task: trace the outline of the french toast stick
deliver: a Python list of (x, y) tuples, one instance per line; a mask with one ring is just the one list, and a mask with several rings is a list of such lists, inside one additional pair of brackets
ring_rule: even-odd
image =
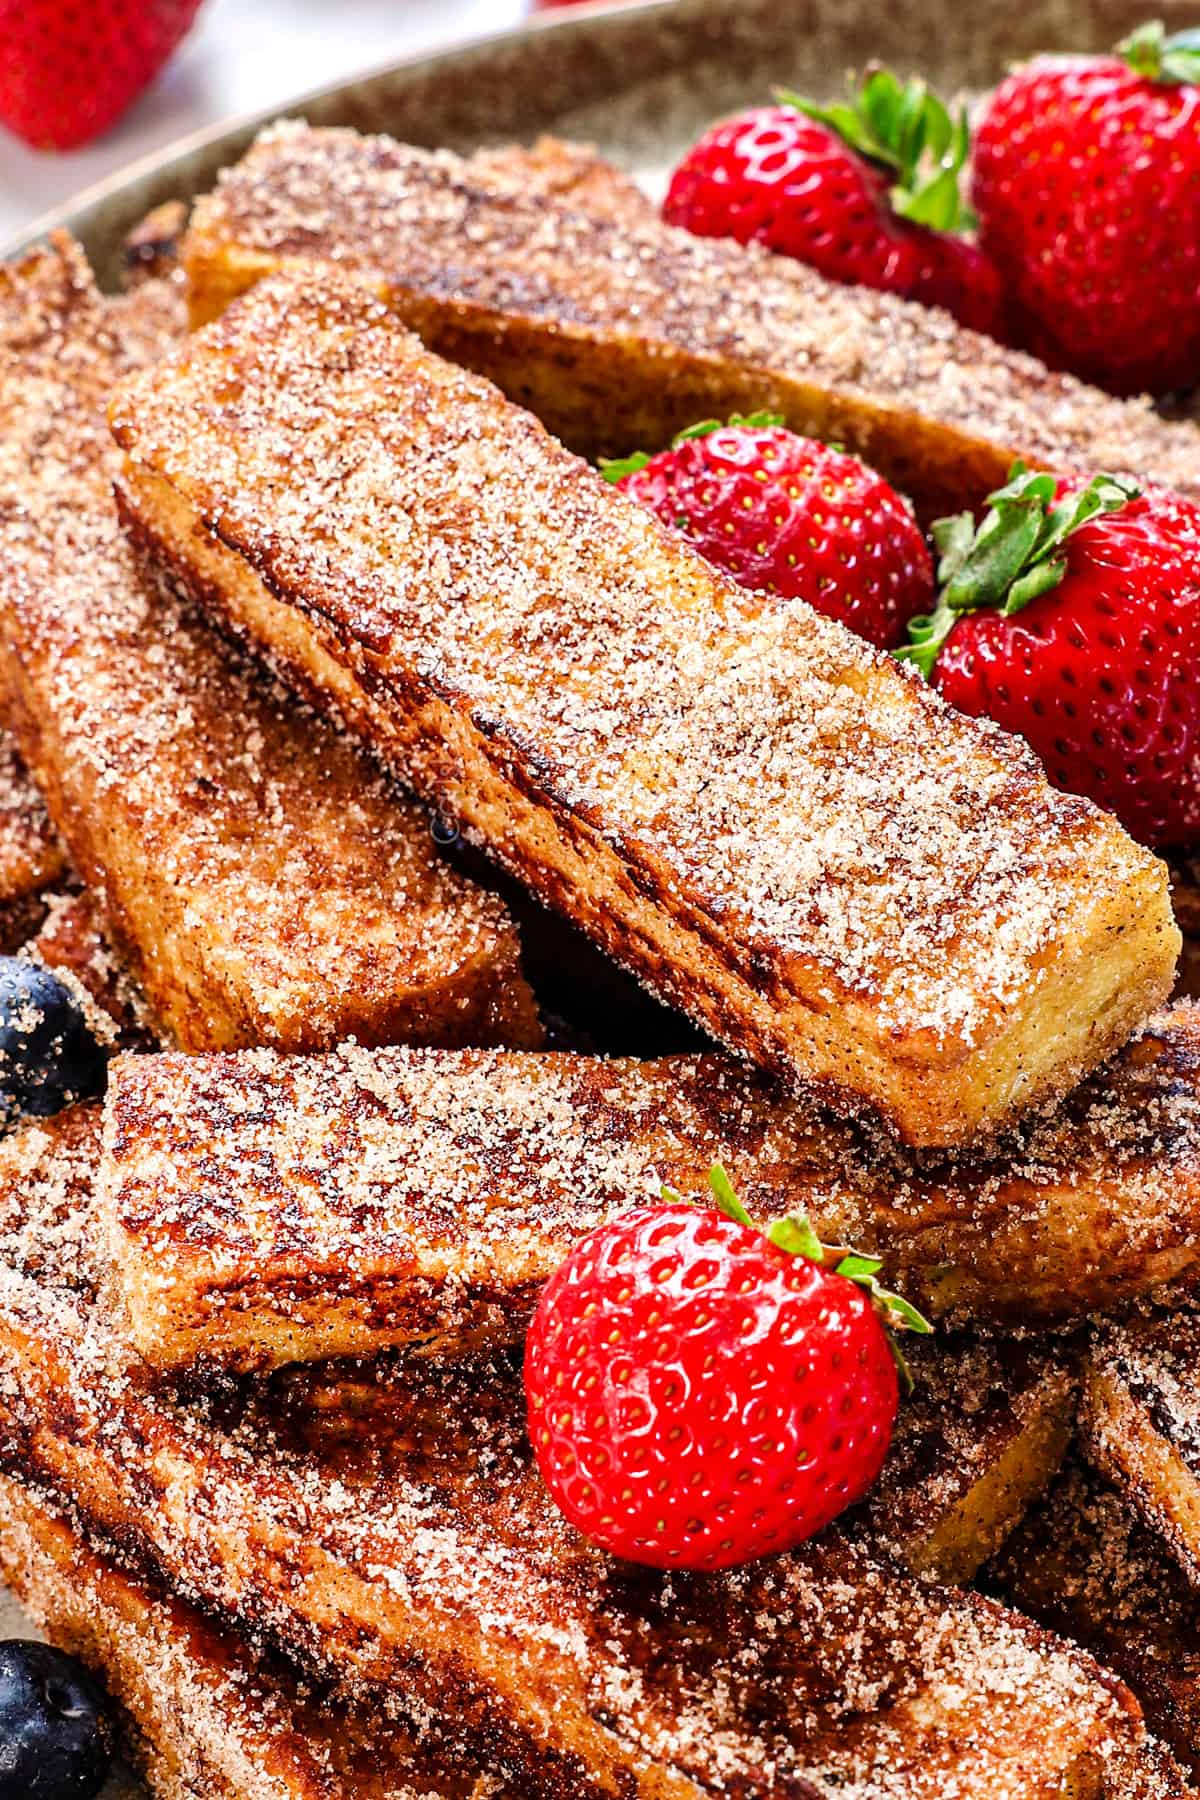
[(208, 608), (367, 739), (385, 763), (543, 897), (731, 1047), (848, 1107), (877, 1109), (907, 1141), (927, 1145), (967, 1141), (1066, 1089), (1121, 1043), (1170, 988), (1180, 938), (1169, 910), (1166, 869), (1089, 803), (1052, 791), (1032, 755), (1013, 738), (954, 712), (908, 671), (809, 609), (763, 608), (636, 503), (610, 487), (487, 383), (434, 357), (358, 284), (332, 275), (318, 284), (282, 277), (262, 283), (145, 380), (134, 376), (113, 401), (113, 428), (126, 454), (118, 495), (133, 534)]
[(86, 1663), (122, 1708), (123, 1747), (157, 1800), (514, 1800), (500, 1782), (456, 1771), (379, 1713), (362, 1719), (303, 1684), (294, 1674), (254, 1653), (233, 1631), (218, 1629), (194, 1609), (124, 1569), (114, 1557), (93, 1547), (70, 1518), (16, 1481), (0, 1478), (0, 1574), (51, 1641)]
[(1093, 1470), (1075, 1459), (986, 1569), (987, 1588), (1050, 1628), (1076, 1639), (1131, 1685), (1144, 1708), (1148, 1724), (1192, 1776), (1200, 1779), (1200, 1602), (1179, 1579), (1178, 1571), (1160, 1541), (1134, 1516), (1123, 1495)]
[[(375, 1058), (359, 1078), (350, 1059), (208, 1058), (124, 1058), (113, 1067), (97, 1192), (95, 1250), (99, 1274), (124, 1336), (156, 1367), (266, 1368), (324, 1355), (341, 1357), (416, 1342), (442, 1359), (521, 1342), (535, 1283), (514, 1279), (513, 1259), (536, 1243), (547, 1272), (569, 1247), (566, 1234), (554, 1245), (564, 1195), (597, 1194), (575, 1224), (579, 1234), (603, 1216), (602, 1191), (626, 1205), (658, 1191), (645, 1157), (653, 1146), (666, 1177), (692, 1193), (723, 1128), (739, 1113), (734, 1154), (722, 1149), (750, 1206), (771, 1209), (810, 1200), (786, 1187), (787, 1127), (754, 1115), (755, 1094), (716, 1059), (676, 1059), (657, 1067), (564, 1056), (441, 1055)], [(1077, 1358), (1064, 1347), (944, 1336), (905, 1347), (913, 1382), (882, 1477), (855, 1521), (863, 1542), (891, 1553), (917, 1574), (955, 1583), (969, 1579), (1054, 1476), (1074, 1426), (1078, 1386)], [(286, 1212), (293, 1308), (279, 1295), (267, 1305), (240, 1249), (262, 1238), (257, 1221), (231, 1226), (245, 1192), (236, 1170), (254, 1165), (258, 1197), (274, 1192)], [(418, 1226), (442, 1220), (441, 1264), (434, 1273), (431, 1238), (418, 1229), (392, 1268), (410, 1274), (408, 1301), (396, 1305), (397, 1284), (371, 1286), (372, 1219), (402, 1168)], [(341, 1247), (311, 1255), (309, 1198), (319, 1190), (347, 1209)], [(180, 1278), (180, 1223), (211, 1282), (201, 1297)], [(342, 1323), (341, 1295), (361, 1282), (371, 1297), (356, 1309), (358, 1332)], [(252, 1135), (228, 1129), (235, 1115), (257, 1120)], [(203, 1160), (206, 1199), (187, 1181)], [(424, 1142), (405, 1129), (405, 1118), (427, 1121)], [(496, 1176), (472, 1194), (471, 1181), (490, 1166)], [(142, 1229), (130, 1231), (130, 1204)]]
[(1160, 1740), (1150, 1737), (1145, 1744), (1129, 1752), (1122, 1752), (1110, 1763), (1108, 1771), (1109, 1800), (1197, 1800), (1198, 1793), (1187, 1773)]
[(1063, 1348), (999, 1338), (956, 1340), (941, 1335), (904, 1346), (913, 1386), (905, 1400), (882, 1474), (854, 1516), (851, 1527), (876, 1554), (886, 1550), (922, 1578), (957, 1584), (968, 1582), (999, 1548), (1058, 1474), (1074, 1431), (1079, 1384), (1075, 1356)]
[[(881, 1480), (852, 1519), (854, 1537), (872, 1553), (895, 1556), (916, 1573), (942, 1580), (964, 1581), (988, 1557), (1055, 1474), (1074, 1412), (1079, 1383), (1075, 1355), (1064, 1346), (938, 1336), (906, 1346), (914, 1386), (900, 1416)], [(362, 1430), (369, 1444), (374, 1427), (395, 1432), (395, 1384), (373, 1384), (370, 1364), (343, 1360), (280, 1375), (302, 1398), (296, 1406), (327, 1420), (330, 1432)], [(108, 1278), (100, 1221), (93, 1225), (92, 1162), (100, 1144), (94, 1111), (84, 1119), (65, 1121), (40, 1148), (41, 1156), (73, 1168), (70, 1211), (87, 1217), (87, 1252), (94, 1281), (105, 1300)], [(31, 1186), (34, 1193), (52, 1188), (35, 1159)], [(108, 1313), (108, 1326), (128, 1342), (123, 1319)], [(431, 1383), (440, 1378), (415, 1364), (401, 1365)], [(79, 1145), (70, 1159), (53, 1134), (67, 1134), (67, 1150)], [(37, 1218), (39, 1207), (27, 1200), (21, 1204)], [(14, 1230), (0, 1215), (0, 1230)]]
[(1118, 1486), (1131, 1506), (1169, 1548), (1190, 1581), (1200, 1589), (1200, 1316), (1194, 1310), (1174, 1310), (1097, 1330), (1085, 1363), (1081, 1414), (1085, 1446), (1092, 1461)]
[(823, 1238), (885, 1255), (889, 1277), (937, 1318), (1045, 1325), (1074, 1320), (1184, 1276), (1200, 1255), (1200, 1006), (1179, 1003), (1057, 1108), (1027, 1121), (990, 1154), (913, 1155), (820, 1114), (718, 1056), (604, 1061), (577, 1055), (344, 1049), (321, 1058), (250, 1054), (122, 1059), (111, 1066), (101, 1204), (104, 1249), (134, 1342), (151, 1363), (174, 1368), (198, 1358), (252, 1367), (426, 1340), (442, 1350), (519, 1341), (541, 1284), (584, 1233), (625, 1207), (657, 1198), (661, 1182), (703, 1196), (709, 1164), (721, 1159), (754, 1217), (808, 1209)]
[(151, 283), (116, 301), (101, 300), (75, 247), (62, 240), (0, 276), (0, 631), (21, 743), (80, 877), (93, 893), (160, 1025), (190, 1049), (268, 1042), (292, 1048), (326, 1045), (352, 1034), (365, 1041), (536, 1043), (539, 1031), (511, 921), (498, 902), (438, 863), (425, 814), (394, 791), (355, 749), (225, 652), (202, 622), (144, 580), (116, 522), (110, 492), (116, 459), (102, 417), (108, 391), (119, 374), (151, 361), (169, 342), (162, 289)]
[(193, 324), (206, 323), (262, 275), (302, 263), (329, 262), (360, 272), (431, 348), (488, 376), (572, 448), (591, 458), (661, 448), (676, 431), (703, 418), (768, 408), (798, 431), (847, 445), (913, 497), (924, 520), (976, 504), (1006, 479), (1013, 457), (1060, 471), (1108, 468), (1200, 495), (1196, 429), (1162, 421), (1145, 402), (1118, 402), (911, 301), (829, 282), (801, 263), (725, 240), (697, 238), (652, 219), (599, 213), (582, 193), (556, 201), (536, 180), (501, 182), (453, 155), (416, 150), (385, 138), (289, 123), (271, 128), (195, 209), (184, 251)]
[(0, 1477), (0, 1574), (53, 1642), (85, 1661), (105, 1682), (128, 1716), (127, 1747), (157, 1797), (228, 1795), (230, 1800), (341, 1800), (341, 1795), (386, 1800), (505, 1800), (511, 1790), (492, 1780), (456, 1770), (377, 1709), (363, 1717), (306, 1689), (296, 1674), (255, 1654), (232, 1630), (219, 1630), (189, 1606), (129, 1572), (91, 1544), (66, 1516), (16, 1481)]
[(98, 1007), (110, 1023), (105, 1036), (117, 1047), (130, 1051), (162, 1048), (162, 1041), (145, 1000), (131, 978), (123, 960), (106, 939), (93, 899), (85, 892), (68, 891), (47, 896), (44, 917), (36, 934), (23, 946), (23, 953), (53, 970), (86, 997), (85, 1008)]
[[(499, 145), (477, 150), (464, 162), (473, 179), (516, 186), (524, 195), (535, 192), (558, 204), (582, 208), (592, 214), (618, 220), (653, 222), (657, 216), (654, 205), (633, 179), (600, 156), (592, 146), (565, 141), (544, 135), (531, 146)], [(180, 268), (180, 253), (188, 225), (189, 209), (181, 200), (169, 200), (155, 207), (129, 231), (122, 244), (122, 279), (127, 288), (151, 278), (170, 275)]]
[(66, 872), (65, 858), (38, 791), (22, 761), (10, 723), (11, 713), (0, 678), (0, 953), (9, 954), (36, 930), (44, 911), (43, 894), (62, 880)]
[(952, 1786), (983, 1800), (1101, 1796), (1110, 1757), (1141, 1742), (1143, 1726), (1131, 1697), (1088, 1658), (979, 1597), (903, 1578), (836, 1533), (793, 1553), (715, 1577), (662, 1574), (621, 1565), (583, 1543), (555, 1510), (529, 1462), (518, 1382), (494, 1361), (456, 1369), (362, 1366), (356, 1407), (337, 1364), (284, 1372), (288, 1381), (185, 1398), (156, 1384), (113, 1332), (89, 1272), (88, 1204), (77, 1177), (98, 1143), (95, 1109), (84, 1108), (0, 1142), (0, 1465), (71, 1503), (90, 1524), (189, 1598), (365, 1699), (383, 1689), (479, 1737), (485, 1755), (530, 1800), (606, 1795), (629, 1800), (703, 1800), (721, 1790), (752, 1800), (943, 1800)]

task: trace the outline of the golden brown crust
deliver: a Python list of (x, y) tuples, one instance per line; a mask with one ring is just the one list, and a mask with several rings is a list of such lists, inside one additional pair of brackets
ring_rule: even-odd
[(762, 1218), (807, 1208), (824, 1238), (885, 1254), (889, 1276), (934, 1314), (1026, 1324), (1075, 1319), (1184, 1274), (1200, 1255), (1200, 1007), (1179, 1005), (1059, 1108), (1028, 1123), (990, 1156), (912, 1157), (827, 1119), (717, 1056), (609, 1062), (568, 1054), (345, 1050), (321, 1059), (260, 1054), (122, 1060), (111, 1073), (102, 1197), (107, 1249), (140, 1352), (166, 1367), (204, 1358), (253, 1367), (422, 1340), (443, 1348), (518, 1341), (540, 1285), (582, 1235), (616, 1211), (656, 1196), (661, 1181), (700, 1194), (710, 1162), (722, 1159), (752, 1212)]
[(342, 131), (286, 125), (272, 128), (196, 207), (185, 250), (194, 323), (208, 322), (252, 282), (281, 266), (322, 258), (361, 271), (434, 349), (489, 376), (573, 448), (589, 456), (657, 447), (695, 419), (764, 407), (783, 413), (794, 428), (846, 444), (871, 459), (931, 516), (974, 503), (1003, 480), (1014, 455), (1059, 470), (1109, 467), (1198, 493), (1195, 427), (1162, 422), (1144, 402), (1119, 402), (958, 326), (947, 314), (884, 295), (829, 283), (801, 264), (723, 240), (698, 239), (648, 218), (600, 215), (577, 200), (556, 203), (536, 181), (500, 183), (458, 158)]
[(0, 1478), (0, 1573), (50, 1640), (91, 1667), (123, 1710), (124, 1746), (158, 1800), (513, 1800), (502, 1784), (455, 1769), (377, 1711), (360, 1718), (341, 1705), (332, 1706), (292, 1674), (252, 1651), (234, 1632), (217, 1630), (195, 1610), (121, 1568), (108, 1550), (96, 1550), (67, 1516), (14, 1480)]
[(1170, 1548), (1195, 1586), (1200, 1586), (1200, 1316), (1190, 1310), (1176, 1310), (1098, 1331), (1085, 1364), (1082, 1419), (1085, 1440), (1092, 1460), (1117, 1484), (1133, 1508)]
[(6, 952), (28, 937), (31, 921), (36, 929), (37, 896), (63, 879), (66, 872), (66, 860), (41, 796), (22, 760), (12, 728), (12, 704), (3, 687), (3, 676), (0, 670), (0, 918), (9, 920), (0, 940), (0, 949)]
[(486, 384), (433, 357), (351, 282), (265, 282), (149, 381), (132, 380), (114, 403), (115, 430), (126, 452), (122, 504), (192, 590), (364, 733), (385, 760), (536, 890), (727, 1043), (789, 1076), (882, 1111), (913, 1143), (961, 1142), (1068, 1086), (1126, 1037), (1170, 986), (1178, 943), (1161, 866), (1087, 802), (1055, 793), (1018, 741), (955, 713), (893, 662), (807, 609), (771, 608), (715, 572), (654, 518), (601, 481)]
[(904, 1348), (914, 1386), (904, 1401), (884, 1471), (857, 1514), (856, 1524), (876, 1553), (887, 1549), (922, 1578), (958, 1584), (968, 1583), (1005, 1540), (1056, 1476), (1074, 1432), (1079, 1375), (1072, 1352), (1008, 1339), (948, 1340), (940, 1334), (935, 1340), (907, 1341)]
[(1200, 1777), (1200, 1606), (1159, 1541), (1134, 1516), (1121, 1493), (1094, 1472), (1075, 1462), (1034, 1509), (986, 1573), (988, 1586), (1022, 1611), (1081, 1642), (1132, 1686), (1145, 1709), (1148, 1723), (1193, 1777)]
[(76, 251), (63, 243), (6, 272), (0, 285), (0, 616), (21, 741), (79, 873), (96, 897), (160, 1023), (192, 1049), (262, 1041), (293, 1047), (324, 1046), (352, 1033), (366, 1041), (537, 1042), (538, 1028), (513, 926), (502, 906), (438, 863), (424, 813), (395, 793), (353, 748), (227, 655), (178, 602), (143, 582), (116, 522), (109, 493), (115, 458), (102, 421), (107, 392), (118, 374), (154, 361), (169, 341), (179, 302), (153, 283), (113, 303), (100, 300)]
[(619, 1566), (581, 1542), (557, 1513), (529, 1464), (513, 1375), (494, 1362), (456, 1370), (324, 1366), (197, 1405), (157, 1390), (112, 1332), (89, 1284), (88, 1203), (77, 1170), (97, 1141), (94, 1116), (85, 1109), (72, 1146), (57, 1121), (0, 1143), (0, 1188), (10, 1214), (0, 1262), (0, 1455), (5, 1467), (68, 1497), (129, 1554), (153, 1563), (180, 1589), (351, 1686), (385, 1687), (480, 1733), (486, 1760), (505, 1748), (518, 1791), (555, 1800), (574, 1794), (693, 1800), (723, 1789), (756, 1800), (807, 1800), (834, 1788), (844, 1800), (944, 1800), (949, 1784), (988, 1800), (1100, 1796), (1108, 1756), (1141, 1740), (1131, 1699), (1086, 1658), (982, 1600), (899, 1578), (835, 1535), (794, 1554), (714, 1577), (663, 1576)]

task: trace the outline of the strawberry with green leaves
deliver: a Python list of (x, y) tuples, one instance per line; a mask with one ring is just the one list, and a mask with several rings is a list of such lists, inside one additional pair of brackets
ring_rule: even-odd
[(883, 478), (857, 458), (787, 430), (778, 416), (763, 413), (721, 424), (710, 420), (682, 433), (666, 451), (603, 464), (604, 475), (680, 531), (703, 556), (747, 588), (805, 602), (884, 649), (902, 642), (906, 620), (932, 603), (933, 579), (929, 550), (909, 504)]
[(887, 1326), (930, 1330), (908, 1303), (878, 1287), (879, 1259), (823, 1247), (803, 1216), (778, 1220), (764, 1233), (753, 1226), (718, 1164), (709, 1176), (716, 1208), (694, 1205), (665, 1189), (662, 1204), (635, 1208), (583, 1239), (545, 1287), (527, 1341), (525, 1371), (531, 1441), (546, 1484), (565, 1516), (595, 1543), (628, 1560), (665, 1568), (718, 1569), (795, 1546), (815, 1534), (864, 1494), (878, 1475), (888, 1448), (898, 1406), (898, 1361)]
[(1017, 463), (1006, 486), (990, 497), (988, 513), (978, 529), (970, 513), (938, 522), (933, 531), (940, 553), (938, 606), (910, 623), (910, 646), (898, 654), (932, 680), (948, 700), (965, 712), (989, 717), (1029, 741), (1058, 787), (1090, 797), (1119, 817), (1134, 837), (1151, 846), (1191, 847), (1200, 841), (1200, 508), (1165, 490), (1138, 492), (1131, 483), (1103, 474), (1084, 484), (1028, 472)]
[(1003, 338), (1006, 313), (1000, 280), (988, 256), (964, 233), (971, 221), (960, 196), (960, 180), (970, 144), (964, 112), (955, 117), (919, 79), (903, 85), (888, 70), (872, 70), (848, 102), (822, 107), (784, 92), (775, 106), (755, 108), (717, 124), (687, 153), (674, 172), (663, 208), (665, 220), (700, 236), (731, 237), (807, 263), (832, 280), (888, 291), (947, 309), (968, 326)]
[(1120, 393), (1188, 388), (1200, 380), (1200, 31), (1166, 37), (1160, 25), (1147, 25), (1126, 39), (1115, 56), (1041, 57), (1015, 71), (996, 91), (976, 132), (973, 193), (984, 244), (1010, 288), (1015, 327), (1021, 340), (1046, 360)]

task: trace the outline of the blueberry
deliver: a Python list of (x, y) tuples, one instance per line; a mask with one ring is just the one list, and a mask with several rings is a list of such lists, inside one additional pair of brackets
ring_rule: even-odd
[(104, 1784), (112, 1760), (114, 1733), (111, 1703), (80, 1663), (47, 1645), (25, 1640), (0, 1641), (0, 1800), (90, 1800)]
[(48, 1117), (73, 1101), (102, 1094), (106, 1083), (106, 1054), (88, 1026), (81, 1006), (61, 979), (50, 970), (18, 958), (0, 956), (0, 1125), (9, 1126), (23, 1114)]

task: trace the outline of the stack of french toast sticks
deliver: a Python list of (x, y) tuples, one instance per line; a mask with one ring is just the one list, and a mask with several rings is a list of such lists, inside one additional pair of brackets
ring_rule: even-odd
[[(763, 405), (865, 453), (928, 513), (977, 501), (1017, 455), (1060, 470), (1105, 466), (1200, 491), (1195, 430), (1091, 391), (913, 305), (826, 284), (802, 266), (664, 228), (622, 176), (562, 144), (460, 158), (294, 125), (270, 131), (194, 210), (173, 272), (161, 218), (132, 247), (138, 285), (103, 299), (75, 245), (56, 239), (0, 279), (0, 629), (6, 722), (0, 855), (6, 921), (105, 1018), (117, 1049), (104, 1098), (14, 1128), (0, 1144), (0, 1564), (46, 1633), (99, 1670), (125, 1711), (130, 1749), (158, 1795), (260, 1800), (1032, 1800), (1186, 1796), (1200, 1771), (1200, 1326), (1189, 1300), (1200, 1266), (1200, 1009), (1171, 995), (1180, 943), (1165, 868), (1095, 807), (1055, 791), (1015, 739), (954, 712), (892, 661), (808, 609), (738, 589), (580, 459), (668, 435), (697, 416)], [(615, 1561), (574, 1533), (542, 1487), (525, 1439), (519, 1349), (541, 1285), (585, 1232), (668, 1184), (698, 1198), (718, 1157), (754, 1213), (808, 1212), (821, 1236), (884, 1256), (889, 1277), (934, 1317), (881, 1479), (864, 1504), (801, 1549), (718, 1574), (665, 1574)], [(630, 1042), (547, 1041), (509, 904), (430, 833), (436, 815), (701, 1031), (650, 1061)]]

